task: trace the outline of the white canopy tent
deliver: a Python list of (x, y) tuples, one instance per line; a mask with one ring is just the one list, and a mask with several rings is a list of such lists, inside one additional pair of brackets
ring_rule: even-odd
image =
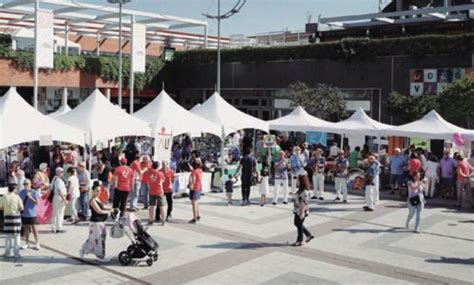
[(203, 132), (206, 133), (210, 133), (220, 137), (221, 135), (221, 127), (218, 125), (188, 111), (178, 104), (163, 90), (154, 100), (133, 115), (135, 117), (151, 124), (153, 134), (163, 127), (174, 136), (186, 133), (199, 134)]
[(334, 132), (337, 127), (335, 123), (329, 122), (310, 115), (300, 106), (299, 106), (289, 114), (280, 118), (273, 120), (268, 122), (269, 128), (273, 130), (284, 131), (306, 132), (307, 131), (325, 131)]
[(264, 121), (242, 112), (234, 107), (226, 101), (216, 92), (198, 108), (191, 112), (221, 126), (224, 135), (227, 135), (241, 129), (256, 129), (268, 132), (268, 123)]
[(359, 108), (352, 116), (347, 119), (340, 122), (336, 123), (337, 132), (347, 134), (351, 134), (358, 135), (363, 134), (367, 136), (380, 136), (382, 131), (390, 130), (393, 126), (381, 123), (369, 117), (362, 108)]
[(67, 113), (72, 110), (68, 105), (64, 105), (59, 108), (54, 112), (47, 115), (48, 117), (53, 118), (53, 119), (61, 116)]
[(465, 140), (474, 140), (474, 130), (470, 130), (459, 127), (444, 120), (436, 111), (432, 110), (422, 118), (419, 120), (403, 125), (381, 131), (383, 135), (392, 136), (415, 137), (445, 140), (452, 140), (455, 133), (459, 133)]
[(107, 140), (123, 136), (150, 136), (151, 130), (148, 124), (138, 119), (131, 116), (127, 113), (118, 108), (107, 100), (105, 96), (97, 89), (78, 106), (69, 112), (55, 119), (78, 128), (86, 132), (87, 136), (86, 144), (90, 145), (94, 145), (98, 142)]
[(199, 108), (203, 105), (199, 103), (197, 104), (192, 108), (188, 111), (193, 112), (199, 109)]
[(12, 87), (7, 92), (0, 101), (0, 148), (3, 148), (20, 143), (42, 140), (51, 140), (71, 143), (84, 146), (84, 132), (79, 129), (64, 124), (44, 115), (35, 109), (29, 104), (17, 93), (16, 88)]

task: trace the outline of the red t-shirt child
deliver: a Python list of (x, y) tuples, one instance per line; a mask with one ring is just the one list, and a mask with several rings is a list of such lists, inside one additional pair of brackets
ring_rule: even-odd
[(198, 168), (192, 170), (191, 175), (192, 178), (194, 183), (191, 186), (191, 190), (196, 192), (200, 192), (202, 189), (202, 169)]
[(153, 196), (162, 196), (163, 194), (163, 183), (165, 179), (165, 178), (162, 172), (156, 169), (153, 169), (148, 171), (147, 177), (149, 190), (149, 194)]
[(125, 165), (117, 167), (114, 171), (114, 174), (117, 178), (117, 186), (116, 186), (118, 190), (123, 191), (129, 192), (131, 189), (131, 184), (133, 177), (133, 170), (129, 167)]
[(165, 179), (163, 184), (164, 192), (167, 193), (172, 193), (172, 183), (174, 180), (175, 175), (173, 171), (170, 169), (167, 170), (161, 169), (161, 171), (163, 174)]

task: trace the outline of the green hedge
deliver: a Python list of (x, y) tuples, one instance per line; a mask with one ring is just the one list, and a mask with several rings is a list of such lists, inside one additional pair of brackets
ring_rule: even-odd
[[(221, 54), (223, 62), (260, 62), (282, 60), (325, 59), (345, 59), (349, 60), (354, 59), (365, 60), (380, 56), (405, 55), (412, 56), (416, 56), (470, 52), (474, 38), (474, 34), (468, 34), (451, 36), (447, 35), (429, 35), (387, 39), (376, 39), (348, 38), (334, 42), (325, 42), (318, 44), (296, 46), (274, 47), (247, 47), (239, 49), (224, 49)], [(192, 64), (215, 63), (217, 59), (216, 50), (191, 50), (176, 53), (174, 63), (179, 64)]]
[[(49, 72), (66, 72), (77, 68), (83, 71), (97, 76), (106, 81), (118, 81), (118, 58), (115, 56), (81, 56), (83, 55), (68, 56), (61, 54), (55, 54), (54, 59), (54, 68)], [(8, 35), (0, 35), (0, 58), (10, 59), (17, 69), (23, 71), (32, 71), (34, 67), (34, 53), (23, 51), (15, 51), (11, 50), (11, 37)], [(146, 73), (135, 73), (135, 88), (141, 90), (152, 83), (152, 82), (164, 66), (164, 62), (159, 58), (148, 57), (146, 61)], [(126, 56), (123, 61), (123, 81), (125, 86), (129, 86), (130, 72), (130, 60)]]

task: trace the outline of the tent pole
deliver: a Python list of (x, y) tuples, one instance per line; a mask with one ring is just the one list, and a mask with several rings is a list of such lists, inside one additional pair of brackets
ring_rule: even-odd
[(222, 129), (221, 146), (221, 182), (221, 188), (222, 192), (224, 189), (224, 185), (222, 185), (222, 178), (224, 174), (225, 168), (225, 157), (224, 153), (225, 145), (225, 135), (224, 128), (222, 125)]
[(344, 135), (344, 134), (345, 133), (341, 134), (340, 149), (343, 150)]

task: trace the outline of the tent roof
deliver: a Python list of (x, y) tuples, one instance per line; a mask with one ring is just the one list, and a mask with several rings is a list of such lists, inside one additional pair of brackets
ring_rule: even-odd
[(390, 129), (394, 126), (384, 124), (369, 117), (362, 108), (359, 108), (352, 116), (347, 119), (337, 123), (337, 127), (341, 133), (350, 134), (354, 133), (355, 134), (363, 134), (372, 136), (376, 136), (380, 135), (381, 131)]
[(53, 140), (57, 141), (73, 143), (79, 145), (84, 145), (84, 133), (80, 130), (66, 125), (51, 118), (44, 115), (35, 109), (29, 104), (19, 95), (14, 87), (11, 87), (0, 101), (0, 148), (2, 148), (21, 143), (41, 140), (40, 137), (49, 137)]
[(216, 92), (212, 96), (201, 105), (197, 110), (191, 112), (209, 120), (217, 124), (223, 128), (225, 135), (229, 134), (238, 130), (248, 128), (262, 130), (268, 132), (268, 123), (238, 110), (226, 101)]
[(63, 115), (67, 113), (72, 110), (67, 104), (64, 106), (62, 106), (56, 110), (56, 111), (49, 114), (47, 116), (51, 118), (55, 118)]
[(202, 132), (215, 134), (220, 137), (221, 135), (221, 128), (220, 126), (190, 112), (178, 104), (163, 90), (154, 100), (133, 115), (133, 116), (151, 124), (155, 132), (164, 127), (166, 129), (170, 131), (174, 136), (186, 133), (200, 133)]
[(86, 143), (94, 145), (97, 141), (101, 141), (123, 136), (151, 136), (151, 130), (147, 123), (131, 116), (108, 101), (97, 88), (87, 99), (78, 106), (66, 114), (56, 118), (58, 120), (67, 124), (81, 129), (90, 135)]
[(200, 107), (203, 105), (199, 103), (197, 104), (192, 108), (188, 111), (193, 112), (200, 108)]
[(436, 139), (453, 140), (453, 134), (457, 133), (461, 134), (464, 139), (474, 140), (474, 130), (470, 130), (461, 128), (444, 120), (436, 111), (432, 110), (422, 118), (416, 121), (386, 130), (383, 131), (384, 134), (394, 136), (417, 137)]
[(295, 131), (299, 132), (314, 131), (327, 131), (332, 132), (336, 129), (336, 124), (331, 122), (326, 121), (310, 115), (300, 105), (289, 114), (280, 118), (268, 122), (269, 124), (269, 128), (273, 130), (286, 131)]

